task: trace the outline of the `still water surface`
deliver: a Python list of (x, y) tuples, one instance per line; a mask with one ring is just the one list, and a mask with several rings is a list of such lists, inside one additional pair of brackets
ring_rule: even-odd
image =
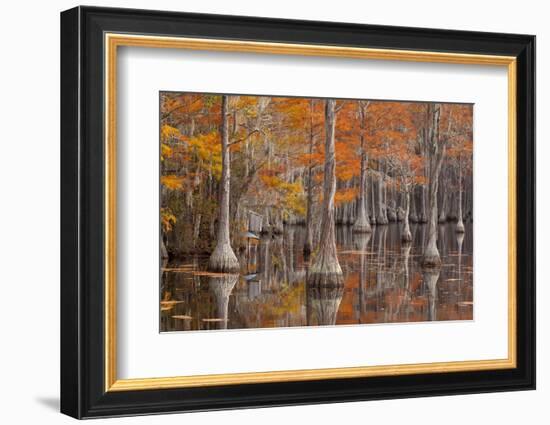
[(411, 225), (414, 242), (408, 246), (401, 245), (399, 234), (399, 224), (393, 223), (385, 226), (374, 226), (371, 235), (353, 234), (350, 226), (337, 226), (338, 255), (344, 278), (344, 288), (318, 289), (307, 288), (308, 262), (304, 261), (302, 253), (305, 230), (303, 226), (286, 226), (283, 235), (262, 237), (257, 246), (252, 245), (247, 261), (247, 251), (241, 254), (242, 273), (238, 275), (206, 273), (207, 257), (189, 257), (163, 264), (161, 280), (161, 332), (179, 331), (307, 326), (455, 320), (472, 320), (473, 313), (472, 224), (466, 224), (466, 234), (456, 234), (454, 224), (440, 225), (438, 244), (443, 266), (437, 270), (423, 270), (419, 264), (424, 243), (427, 237), (427, 225)]

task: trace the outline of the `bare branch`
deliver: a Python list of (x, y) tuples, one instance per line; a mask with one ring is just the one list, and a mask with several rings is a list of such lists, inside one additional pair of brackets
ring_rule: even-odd
[(336, 106), (334, 113), (335, 111), (335, 114), (339, 112), (344, 106), (347, 102), (346, 100), (343, 100), (337, 108)]
[(260, 131), (259, 129), (255, 129), (249, 133), (243, 138), (235, 140), (229, 143), (228, 144), (229, 147), (234, 145), (245, 141), (249, 139), (252, 135), (256, 133), (260, 133)]

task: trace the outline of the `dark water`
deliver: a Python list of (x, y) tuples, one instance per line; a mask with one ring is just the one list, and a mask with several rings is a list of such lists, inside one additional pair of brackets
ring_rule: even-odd
[(306, 285), (308, 265), (302, 254), (304, 226), (286, 226), (283, 235), (277, 237), (265, 236), (256, 247), (252, 246), (247, 260), (247, 251), (239, 256), (244, 271), (241, 275), (213, 274), (204, 271), (208, 258), (192, 257), (163, 265), (161, 284), (161, 331), (259, 328), (452, 320), (472, 320), (473, 314), (472, 224), (466, 224), (466, 234), (456, 234), (454, 224), (440, 225), (438, 244), (442, 261), (441, 270), (423, 271), (419, 264), (423, 245), (427, 237), (427, 225), (412, 225), (414, 243), (408, 247), (402, 246), (399, 236), (399, 225), (395, 223), (385, 226), (375, 226), (371, 235), (352, 234), (350, 226), (337, 226), (338, 255), (344, 276), (344, 289), (308, 289)]

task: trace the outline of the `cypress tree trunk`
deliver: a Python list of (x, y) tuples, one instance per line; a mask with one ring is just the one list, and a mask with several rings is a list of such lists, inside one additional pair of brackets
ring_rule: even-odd
[(311, 156), (313, 152), (314, 137), (313, 130), (313, 101), (311, 98), (310, 103), (310, 129), (309, 152), (310, 156), (309, 158), (307, 180), (306, 214), (306, 231), (303, 252), (305, 259), (307, 260), (311, 254), (313, 243), (313, 232), (312, 227), (313, 213), (312, 209), (313, 205), (313, 166), (311, 162)]
[(269, 207), (266, 206), (264, 209), (264, 216), (262, 222), (262, 226), (261, 233), (266, 234), (272, 233), (271, 232), (272, 228), (271, 228)]
[(378, 208), (376, 220), (378, 224), (388, 224), (387, 216), (386, 215), (384, 193), (385, 193), (384, 188), (384, 180), (381, 167), (380, 167), (378, 179)]
[(367, 173), (368, 161), (365, 144), (364, 127), (364, 114), (363, 105), (360, 105), (359, 110), (361, 132), (360, 141), (361, 145), (360, 184), (359, 195), (358, 200), (359, 204), (358, 208), (357, 217), (353, 225), (352, 231), (355, 233), (369, 233), (372, 231), (368, 217), (368, 202)]
[(394, 181), (391, 187), (391, 188), (391, 189), (387, 195), (388, 200), (387, 203), (387, 209), (386, 207), (387, 213), (387, 218), (389, 222), (396, 222), (397, 220), (397, 214), (395, 198), (395, 186)]
[(438, 222), (442, 224), (447, 221), (447, 197), (448, 199), (447, 183), (450, 181), (450, 177), (448, 175), (448, 170), (444, 170), (440, 178), (440, 183), (442, 187), (442, 191), (440, 191), (440, 205)]
[(418, 223), (418, 216), (416, 210), (416, 189), (417, 189), (414, 185), (409, 194), (410, 200), (411, 209), (410, 214), (410, 221), (414, 223)]
[(441, 223), (445, 223), (447, 220), (446, 208), (447, 206), (447, 192), (445, 189), (442, 195), (441, 210), (439, 216), (438, 222)]
[(305, 257), (308, 258), (311, 253), (312, 249), (313, 242), (312, 227), (312, 205), (313, 201), (312, 186), (312, 171), (310, 165), (308, 172), (307, 196), (306, 201), (306, 228), (304, 244), (303, 251)]
[(459, 158), (459, 163), (458, 192), (458, 220), (456, 228), (456, 232), (459, 233), (463, 233), (465, 232), (465, 228), (463, 222), (462, 196), (462, 171), (461, 162)]
[(428, 209), (428, 241), (425, 249), (422, 263), (424, 267), (437, 267), (441, 265), (441, 261), (437, 245), (437, 239), (438, 221), (437, 211), (438, 207), (437, 202), (437, 197), (439, 177), (440, 172), (445, 149), (445, 145), (440, 142), (439, 133), (440, 111), (440, 104), (429, 104), (427, 117), (428, 119), (428, 142), (429, 170), (429, 187), (428, 198), (429, 202)]
[(337, 256), (334, 216), (334, 198), (336, 190), (335, 159), (335, 99), (327, 99), (325, 107), (325, 159), (323, 193), (323, 205), (321, 225), (321, 235), (319, 243), (319, 248), (314, 261), (310, 269), (308, 284), (315, 286), (343, 286), (342, 271)]
[(427, 221), (426, 206), (426, 185), (422, 184), (420, 188), (420, 201), (421, 209), (418, 216), (418, 221), (421, 223), (426, 223)]
[(160, 247), (161, 253), (161, 258), (164, 259), (168, 259), (169, 256), (166, 247), (163, 236), (161, 234), (160, 238), (161, 244), (161, 249)]
[(216, 246), (210, 257), (208, 267), (209, 271), (222, 272), (239, 272), (239, 263), (230, 243), (229, 220), (230, 186), (230, 169), (231, 165), (230, 161), (228, 128), (227, 109), (227, 96), (223, 95), (222, 100), (221, 112), (222, 114), (221, 135), (222, 171), (221, 173), (219, 205), (219, 217), (217, 235)]
[(404, 204), (404, 194), (402, 190), (399, 190), (397, 196), (396, 215), (396, 219), (398, 222), (402, 222), (404, 218), (405, 214), (404, 207), (403, 202)]
[(376, 224), (376, 220), (375, 199), (375, 185), (374, 178), (371, 174), (370, 180), (371, 196), (371, 210), (372, 210), (370, 219), (370, 223), (372, 224)]
[(409, 219), (410, 207), (410, 190), (411, 189), (407, 188), (405, 194), (405, 210), (402, 230), (401, 239), (404, 242), (412, 242), (412, 237), (410, 229)]

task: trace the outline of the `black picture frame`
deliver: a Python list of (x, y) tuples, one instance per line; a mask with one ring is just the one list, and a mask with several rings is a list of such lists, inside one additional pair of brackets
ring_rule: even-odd
[[(77, 7), (61, 13), (61, 412), (76, 418), (81, 418), (321, 403), (535, 389), (535, 37), (530, 35), (504, 34), (260, 18), (90, 7)], [(288, 382), (111, 392), (105, 392), (104, 291), (104, 179), (105, 173), (104, 154), (104, 32), (131, 33), (287, 43), (298, 43), (391, 49), (516, 56), (517, 62), (517, 367), (512, 369)]]

